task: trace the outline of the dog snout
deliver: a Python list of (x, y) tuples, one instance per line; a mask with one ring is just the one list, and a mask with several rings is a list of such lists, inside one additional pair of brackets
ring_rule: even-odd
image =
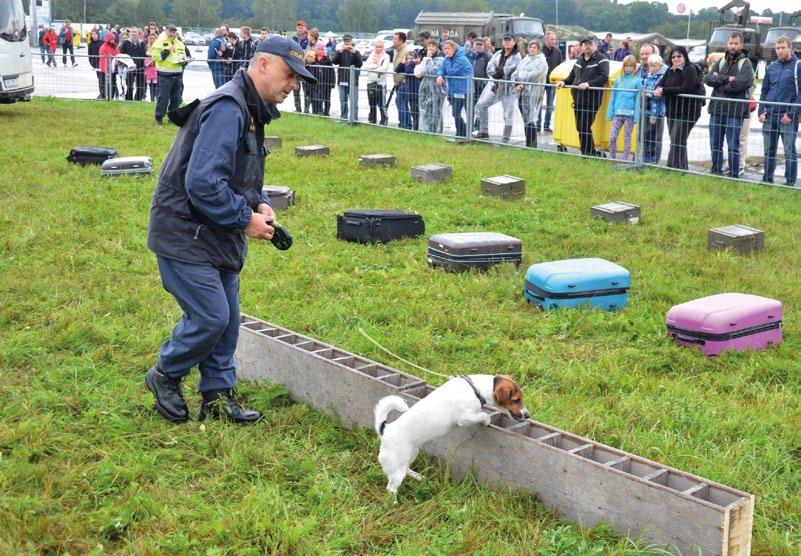
[(519, 412), (510, 411), (510, 415), (517, 420), (521, 420), (528, 419), (529, 417), (529, 413), (525, 408)]

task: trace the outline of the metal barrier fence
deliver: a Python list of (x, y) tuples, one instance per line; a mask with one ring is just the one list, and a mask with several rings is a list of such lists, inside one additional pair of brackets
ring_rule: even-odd
[[(448, 76), (440, 83), (435, 72), (439, 66), (424, 59), (413, 73), (406, 74), (351, 67), (342, 68), (331, 65), (308, 65), (319, 81), (317, 85), (304, 84), (280, 106), (280, 110), (333, 118), (341, 121), (391, 127), (422, 133), (586, 156), (611, 158), (627, 164), (657, 166), (699, 174), (711, 174), (730, 179), (758, 181), (772, 177), (777, 185), (797, 183), (798, 115), (790, 125), (780, 121), (779, 111), (794, 107), (801, 115), (801, 106), (744, 100), (727, 100), (689, 95), (659, 98), (650, 90), (558, 87), (552, 84)], [(145, 59), (132, 60), (130, 69), (111, 59), (112, 73), (97, 72), (86, 54), (75, 54), (76, 63), (51, 68), (46, 57), (35, 51), (34, 69), (37, 95), (92, 99), (155, 101), (158, 97), (158, 79), (149, 78)], [(204, 97), (215, 89), (215, 79), (226, 80), (247, 61), (217, 62), (213, 73), (206, 59), (187, 64), (182, 77), (182, 97), (186, 100)], [(609, 110), (611, 95), (628, 95), (634, 109), (628, 115), (625, 100)], [(758, 111), (749, 111), (757, 102), (769, 110), (765, 123), (759, 122)], [(734, 170), (729, 165), (730, 159), (736, 161)], [(62, 62), (60, 51), (54, 57)]]

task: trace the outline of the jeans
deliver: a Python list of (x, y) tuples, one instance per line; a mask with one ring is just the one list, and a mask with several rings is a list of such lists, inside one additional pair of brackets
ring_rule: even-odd
[(451, 107), (456, 129), (456, 137), (466, 137), (467, 129), (466, 120), (462, 117), (462, 113), (466, 105), (466, 100), (464, 95), (448, 96)]
[(210, 68), (215, 89), (221, 87), (226, 81), (226, 76), (225, 69), (220, 62), (211, 62), (214, 64)]
[(76, 62), (74, 54), (74, 49), (73, 45), (70, 41), (69, 43), (62, 43), (62, 53), (63, 57), (62, 60), (65, 67), (67, 64), (67, 52), (69, 51), (71, 58), (72, 65), (76, 65)]
[(710, 142), (711, 146), (712, 168), (711, 172), (714, 174), (722, 175), (723, 158), (723, 144), (724, 136), (728, 147), (729, 177), (739, 177), (740, 132), (742, 124), (742, 118), (735, 116), (727, 116), (711, 115), (709, 126)]
[(411, 94), (406, 89), (403, 83), (397, 87), (395, 99), (399, 122), (399, 128), (404, 129), (411, 130), (413, 127), (412, 115), (410, 105)]
[(545, 110), (545, 116), (544, 129), (550, 129), (550, 126), (554, 103), (555, 87), (551, 86), (545, 86), (545, 102), (538, 115), (536, 123), (536, 127), (539, 131), (541, 128), (541, 121), (542, 111)]
[(664, 128), (664, 118), (656, 116), (643, 116), (644, 128), (644, 136), (643, 163), (657, 163), (660, 161), (662, 149), (662, 140)]
[(158, 72), (159, 93), (155, 111), (155, 116), (157, 121), (161, 122), (164, 116), (170, 111), (177, 109), (180, 105), (182, 100), (183, 84), (182, 73), (178, 72), (174, 73), (164, 72)]
[(781, 123), (782, 114), (774, 113), (767, 116), (762, 129), (764, 145), (764, 167), (763, 182), (772, 183), (776, 165), (776, 159), (779, 137), (781, 137), (785, 155), (785, 184), (794, 186), (797, 178), (797, 153), (795, 144), (796, 140), (798, 123), (796, 118), (788, 124)]
[(39, 45), (39, 50), (41, 58), (42, 63), (45, 63), (46, 59), (45, 57), (47, 52), (47, 47), (43, 45)]
[[(350, 115), (348, 103), (350, 92), (350, 83), (339, 83), (338, 87), (340, 102), (340, 117), (343, 119), (350, 119)], [(358, 120), (358, 94), (354, 94), (352, 100), (353, 110), (357, 120)]]
[(236, 384), (234, 353), (236, 348), (240, 323), (239, 296), (239, 273), (221, 270), (210, 266), (184, 263), (157, 255), (157, 262), (163, 286), (176, 299), (184, 314), (172, 331), (171, 337), (161, 347), (157, 362), (158, 369), (172, 378), (179, 378), (188, 374), (193, 366), (198, 365), (200, 373), (199, 392), (233, 388)]

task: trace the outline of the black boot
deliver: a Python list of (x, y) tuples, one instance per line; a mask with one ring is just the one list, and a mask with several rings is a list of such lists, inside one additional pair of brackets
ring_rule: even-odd
[(537, 128), (535, 124), (529, 124), (530, 128), (530, 143), (528, 146), (532, 148), (537, 148)]
[(234, 397), (231, 389), (224, 389), (222, 390), (214, 390), (201, 393), (203, 400), (199, 416), (199, 421), (204, 421), (207, 415), (215, 419), (222, 420), (229, 420), (238, 424), (253, 424), (261, 418), (261, 413), (257, 411), (248, 409), (241, 407)]
[(170, 421), (174, 423), (179, 423), (186, 422), (189, 418), (188, 408), (182, 394), (180, 378), (172, 378), (162, 372), (155, 366), (149, 369), (146, 374), (146, 384), (150, 391), (154, 394), (155, 400), (155, 408), (157, 412)]

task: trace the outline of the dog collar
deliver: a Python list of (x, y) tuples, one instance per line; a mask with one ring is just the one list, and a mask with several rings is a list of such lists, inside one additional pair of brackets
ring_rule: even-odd
[(480, 394), (470, 377), (466, 375), (461, 376), (470, 386), (479, 401), (480, 401), (481, 407), (483, 407), (486, 405), (486, 401), (484, 397)]

